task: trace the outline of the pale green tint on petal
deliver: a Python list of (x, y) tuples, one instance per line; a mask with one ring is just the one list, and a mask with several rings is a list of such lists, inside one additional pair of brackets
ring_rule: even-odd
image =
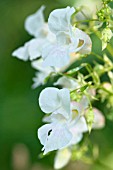
[[(48, 131), (48, 135), (47, 136), (46, 141), (43, 148), (44, 152), (44, 154), (46, 154), (51, 151), (61, 149), (67, 146), (68, 144), (71, 140), (72, 139), (72, 135), (68, 128), (66, 124), (58, 124), (52, 123), (54, 124), (49, 124), (51, 125), (51, 129)], [(47, 131), (48, 130), (46, 126), (44, 131)], [(40, 132), (41, 134), (43, 133), (41, 132)]]
[(68, 65), (68, 64), (70, 60), (69, 52), (67, 47), (59, 45), (56, 43), (57, 44), (52, 45), (54, 44), (46, 44), (43, 49), (42, 54), (42, 58), (44, 59), (43, 66), (52, 66), (60, 68), (64, 66)]
[(59, 91), (59, 89), (50, 87), (47, 87), (49, 88), (45, 88), (40, 94), (39, 99), (39, 105), (42, 111), (46, 113), (50, 113), (54, 111), (60, 107), (60, 99), (58, 95)]
[(92, 42), (89, 36), (84, 32), (77, 28), (73, 29), (73, 36), (72, 34), (73, 38), (73, 43), (75, 43), (75, 47), (77, 43), (76, 43), (78, 38), (79, 42), (79, 43), (78, 46), (79, 44), (78, 48), (75, 49), (75, 52), (79, 51), (80, 53), (85, 54), (89, 54), (91, 51), (92, 46)]
[(72, 7), (73, 8), (67, 7), (62, 9), (57, 9), (51, 12), (48, 20), (49, 27), (51, 31), (55, 34), (56, 34), (60, 31), (63, 31), (68, 32), (70, 28), (69, 29), (70, 25), (71, 16), (75, 11), (76, 10)]
[(35, 59), (41, 56), (42, 52), (42, 47), (45, 41), (43, 40), (45, 39), (37, 38), (39, 39), (34, 39), (29, 42), (29, 48), (28, 48), (30, 59), (31, 60)]
[(68, 148), (64, 148), (66, 149), (59, 150), (57, 151), (54, 162), (54, 169), (60, 169), (67, 165), (71, 158), (71, 154), (72, 156), (70, 149)]
[(71, 90), (73, 90), (79, 87), (78, 83), (72, 79), (70, 78), (68, 78), (64, 76), (60, 78), (57, 80), (58, 81), (54, 83), (55, 87), (57, 85), (63, 86), (61, 87), (67, 88)]
[(25, 44), (24, 46), (17, 49), (12, 53), (12, 56), (17, 57), (19, 59), (24, 60), (22, 61), (27, 61), (29, 57), (28, 49), (29, 43), (30, 42), (26, 43)]
[(43, 12), (45, 8), (45, 6), (41, 6), (41, 8), (35, 13), (27, 17), (26, 21), (25, 22), (25, 28), (27, 32), (31, 35), (36, 37), (39, 36), (39, 35), (43, 28), (45, 21), (44, 22), (44, 17)]

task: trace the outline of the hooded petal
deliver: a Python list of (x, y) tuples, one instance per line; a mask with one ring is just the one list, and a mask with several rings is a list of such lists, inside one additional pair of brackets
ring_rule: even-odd
[(89, 36), (84, 32), (77, 28), (73, 29), (72, 33), (71, 37), (72, 35), (72, 43), (73, 41), (72, 45), (74, 46), (75, 43), (75, 48), (78, 42), (78, 47), (72, 52), (78, 52), (78, 51), (83, 54), (89, 54), (91, 51), (92, 46), (92, 42)]
[(24, 46), (17, 49), (12, 53), (12, 56), (14, 56), (24, 61), (27, 61), (29, 57), (28, 49), (29, 43), (28, 41), (27, 44), (26, 42)]
[(44, 59), (43, 64), (43, 66), (49, 66), (60, 67), (58, 68), (65, 66), (69, 63), (70, 59), (68, 47), (66, 46), (60, 45), (56, 43), (57, 44), (46, 44), (43, 49), (42, 54), (42, 58)]
[(39, 128), (38, 132), (38, 136), (41, 142), (44, 146), (43, 148), (44, 152), (44, 154), (46, 154), (51, 151), (59, 149), (63, 149), (61, 148), (66, 147), (72, 138), (72, 135), (69, 130), (67, 126), (65, 125), (67, 124), (58, 124), (52, 123), (54, 124), (45, 125), (40, 128)]
[(75, 11), (76, 10), (72, 7), (73, 8), (68, 7), (61, 9), (57, 9), (51, 12), (49, 16), (48, 22), (50, 30), (55, 34), (56, 34), (60, 31), (63, 31), (68, 32), (69, 30), (71, 17), (72, 15)]
[(71, 152), (69, 148), (65, 148), (61, 150), (59, 150), (57, 151), (54, 162), (54, 169), (60, 169), (67, 165), (71, 158), (72, 153)]
[(43, 12), (45, 8), (45, 6), (41, 6), (41, 7), (37, 12), (33, 14), (28, 17), (27, 18), (25, 22), (25, 28), (28, 33), (33, 36), (38, 37), (43, 28), (45, 21), (44, 22), (44, 17)]
[(47, 87), (49, 88), (45, 88), (40, 94), (39, 99), (39, 104), (42, 111), (46, 113), (50, 113), (54, 111), (60, 107), (60, 99), (58, 95), (59, 91), (59, 89), (55, 88)]

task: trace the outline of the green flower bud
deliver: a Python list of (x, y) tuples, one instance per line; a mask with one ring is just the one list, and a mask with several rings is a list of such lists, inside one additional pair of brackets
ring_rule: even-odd
[(89, 132), (90, 133), (92, 129), (92, 127), (94, 120), (94, 114), (92, 109), (90, 109), (86, 111), (85, 116), (85, 117), (87, 124)]
[(108, 28), (103, 29), (102, 34), (101, 41), (102, 39), (102, 50), (104, 50), (106, 48), (107, 44), (107, 42), (108, 44), (111, 38), (112, 38), (113, 34), (110, 28), (106, 27)]

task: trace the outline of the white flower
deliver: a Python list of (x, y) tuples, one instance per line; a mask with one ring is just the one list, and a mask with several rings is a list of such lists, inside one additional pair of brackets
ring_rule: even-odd
[[(41, 93), (39, 99), (39, 104), (42, 111), (48, 114), (49, 113), (53, 113), (45, 118), (43, 120), (49, 123), (44, 125), (38, 129), (38, 137), (41, 143), (44, 147), (43, 148), (44, 154), (45, 154), (51, 151), (56, 150), (62, 149), (66, 147), (70, 147), (72, 145), (76, 144), (81, 141), (82, 137), (83, 137), (83, 133), (88, 131), (88, 129), (86, 121), (83, 115), (84, 115), (86, 110), (88, 106), (88, 102), (86, 102), (86, 98), (83, 98), (79, 103), (77, 102), (70, 102), (70, 97), (69, 90), (67, 89), (62, 89), (60, 90), (56, 88), (45, 88)], [(96, 111), (96, 113), (94, 109), (94, 113), (96, 115), (94, 121), (93, 128), (100, 128), (104, 122), (101, 121), (101, 126), (100, 124), (100, 120), (102, 120), (102, 116), (96, 116), (98, 115), (98, 111)]]
[(42, 57), (44, 61), (44, 66), (51, 66), (62, 67), (66, 65), (70, 62), (70, 58), (73, 53), (80, 52), (83, 54), (89, 54), (91, 50), (92, 43), (90, 38), (87, 34), (80, 30), (76, 28), (72, 27), (71, 22), (71, 17), (74, 12), (75, 12), (74, 8), (66, 7), (68, 8), (61, 9), (57, 9), (50, 13), (49, 19), (48, 20), (48, 24), (50, 29), (56, 36), (56, 41), (52, 42), (54, 43), (48, 42), (46, 43), (42, 50)]
[[(71, 113), (70, 110), (70, 95), (68, 90), (66, 89), (58, 90), (60, 89), (54, 88), (45, 88), (41, 93), (39, 99), (39, 104), (41, 108), (42, 111), (46, 113), (53, 113), (50, 117), (50, 119), (51, 123), (49, 124), (43, 125), (38, 131), (38, 138), (39, 138), (42, 145), (44, 145), (43, 149), (45, 154), (50, 151), (55, 150), (62, 148), (68, 144), (72, 138), (72, 136), (71, 132), (70, 132), (67, 124), (66, 123), (66, 119), (68, 119), (69, 118)], [(62, 137), (63, 135), (63, 139)]]
[[(41, 108), (42, 111), (46, 113), (52, 113), (49, 117), (45, 118), (45, 121), (49, 122), (49, 124), (43, 125), (38, 131), (38, 138), (39, 138), (42, 145), (44, 145), (43, 149), (45, 154), (53, 150), (61, 149), (65, 147), (79, 142), (82, 138), (82, 133), (86, 131), (87, 131), (87, 126), (84, 117), (80, 117), (80, 114), (85, 110), (84, 105), (82, 105), (76, 102), (72, 103), (70, 103), (70, 97), (69, 90), (67, 89), (62, 89), (60, 90), (56, 88), (45, 88), (41, 93), (39, 99), (39, 104)], [(79, 131), (75, 130), (78, 128), (74, 128), (76, 123), (80, 128), (79, 129)], [(84, 123), (85, 121), (85, 125)], [(80, 123), (80, 127), (79, 125)], [(82, 128), (81, 126), (82, 124)], [(62, 137), (63, 135), (63, 139)]]

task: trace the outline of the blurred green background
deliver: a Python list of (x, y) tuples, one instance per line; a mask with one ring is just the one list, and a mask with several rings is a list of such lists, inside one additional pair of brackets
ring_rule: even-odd
[[(31, 67), (29, 62), (23, 62), (11, 56), (12, 51), (18, 47), (22, 45), (31, 38), (24, 29), (24, 21), (26, 17), (36, 11), (42, 4), (46, 4), (46, 9), (45, 14), (47, 18), (51, 10), (55, 9), (54, 8), (70, 6), (74, 4), (76, 0), (21, 0), (0, 0), (0, 170), (40, 170), (53, 169), (53, 159), (54, 153), (40, 160), (38, 156), (41, 151), (41, 146), (37, 137), (37, 130), (41, 123), (42, 114), (38, 106), (38, 98), (39, 92), (43, 89), (40, 87), (35, 90), (31, 89), (32, 82), (32, 78), (34, 75), (34, 71)], [(109, 121), (106, 122), (107, 126), (102, 130), (94, 131), (91, 135), (91, 139), (93, 143), (98, 144), (100, 148), (100, 156), (98, 160), (94, 164), (89, 166), (81, 163), (75, 163), (71, 164), (65, 169), (80, 170), (84, 169), (88, 170), (113, 170), (113, 122)], [(22, 164), (22, 161), (26, 164), (24, 169), (17, 167), (18, 164)], [(100, 44), (98, 39), (93, 38), (96, 44)], [(19, 154), (22, 160), (19, 162)], [(21, 157), (23, 153), (26, 158)], [(96, 45), (96, 50), (98, 50)]]

